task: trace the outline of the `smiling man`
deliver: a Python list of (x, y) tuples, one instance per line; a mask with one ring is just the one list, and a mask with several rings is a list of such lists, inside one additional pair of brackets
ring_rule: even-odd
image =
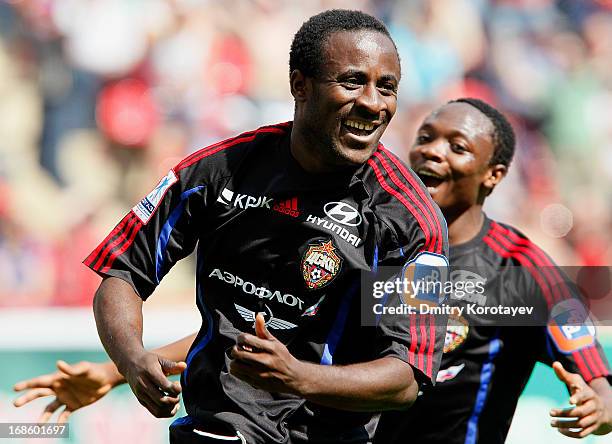
[[(197, 151), (175, 166), (151, 193), (138, 203), (84, 262), (104, 278), (93, 303), (99, 335), (107, 351), (141, 403), (156, 416), (172, 416), (176, 411), (181, 386), (188, 415), (171, 426), (171, 443), (244, 441), (251, 443), (322, 442), (370, 442), (376, 423), (374, 412), (408, 407), (415, 399), (420, 385), (434, 382), (445, 331), (426, 315), (388, 318), (374, 329), (360, 327), (359, 286), (361, 273), (373, 271), (380, 265), (401, 265), (412, 259), (446, 255), (447, 239), (441, 214), (412, 172), (380, 145), (380, 139), (396, 110), (400, 67), (397, 49), (381, 22), (361, 12), (332, 10), (310, 18), (295, 35), (290, 54), (290, 88), (295, 101), (294, 121), (260, 128)], [(188, 353), (180, 387), (164, 375), (184, 368), (142, 348), (142, 305), (174, 263), (189, 254), (197, 247), (197, 303), (203, 323)]]
[(611, 374), (608, 362), (592, 331), (584, 326), (546, 324), (548, 315), (574, 301), (572, 290), (556, 277), (560, 271), (546, 254), (516, 229), (489, 219), (481, 209), (486, 198), (506, 174), (514, 153), (515, 138), (511, 125), (500, 112), (480, 100), (467, 98), (450, 102), (431, 113), (421, 125), (409, 154), (411, 166), (421, 178), (448, 221), (451, 270), (468, 270), (484, 283), (484, 291), (477, 300), (477, 306), (538, 307), (536, 312), (545, 313), (545, 320), (538, 326), (518, 327), (497, 321), (491, 322), (466, 315), (454, 317), (449, 323), (438, 384), (417, 400), (409, 412), (386, 412), (382, 414), (375, 442), (382, 444), (398, 444), (408, 442), (418, 444), (500, 444), (504, 442), (520, 395), (537, 361), (554, 365), (555, 374), (569, 388), (571, 408), (551, 410), (552, 425), (565, 435), (578, 438), (593, 434), (605, 434), (612, 431), (612, 391), (609, 384)]

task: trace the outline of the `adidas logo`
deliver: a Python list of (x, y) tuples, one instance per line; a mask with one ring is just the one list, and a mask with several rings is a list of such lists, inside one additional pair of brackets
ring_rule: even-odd
[(293, 217), (297, 217), (300, 215), (300, 211), (298, 210), (298, 206), (297, 197), (292, 197), (294, 198), (287, 199), (274, 204), (273, 206), (273, 210)]

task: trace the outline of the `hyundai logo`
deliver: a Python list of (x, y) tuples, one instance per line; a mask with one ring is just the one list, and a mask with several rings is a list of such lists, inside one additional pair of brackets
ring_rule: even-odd
[(325, 214), (334, 221), (347, 226), (357, 226), (361, 224), (362, 220), (361, 216), (355, 208), (344, 202), (330, 202), (324, 205)]

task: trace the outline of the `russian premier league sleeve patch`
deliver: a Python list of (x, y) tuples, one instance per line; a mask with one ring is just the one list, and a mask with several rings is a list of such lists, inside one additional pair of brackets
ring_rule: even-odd
[(159, 205), (169, 188), (179, 180), (173, 170), (170, 170), (169, 172), (150, 193), (135, 206), (132, 209), (135, 215), (146, 225)]
[(583, 304), (580, 301), (573, 299), (561, 301), (552, 308), (549, 323), (547, 327), (548, 333), (558, 350), (563, 353), (569, 354), (584, 348), (591, 346), (595, 343), (596, 333), (595, 327), (589, 317)]

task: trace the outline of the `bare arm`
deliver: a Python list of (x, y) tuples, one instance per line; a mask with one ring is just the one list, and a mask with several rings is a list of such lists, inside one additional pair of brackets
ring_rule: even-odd
[(178, 396), (181, 390), (178, 382), (172, 382), (166, 378), (168, 361), (161, 357), (144, 349), (142, 342), (142, 301), (129, 284), (117, 278), (111, 277), (104, 279), (99, 288), (94, 299), (94, 313), (99, 335), (106, 351), (128, 383), (139, 401), (145, 407), (156, 417), (164, 417), (173, 416), (179, 408), (179, 400)]
[(373, 361), (343, 366), (327, 366), (301, 361), (292, 356), (284, 345), (267, 331), (262, 315), (258, 314), (256, 322), (256, 336), (242, 333), (232, 351), (233, 360), (229, 368), (232, 374), (256, 387), (272, 392), (292, 393), (318, 404), (338, 409), (354, 411), (377, 411), (407, 408), (415, 401), (418, 389), (411, 366), (401, 360), (391, 357), (385, 357)]
[(98, 332), (103, 345), (110, 358), (116, 365), (120, 373), (125, 375), (125, 370), (131, 363), (130, 357), (141, 354), (145, 351), (142, 341), (142, 326), (143, 322), (142, 311), (142, 301), (129, 284), (121, 279), (110, 277), (104, 279), (97, 291), (93, 302), (94, 314)]

